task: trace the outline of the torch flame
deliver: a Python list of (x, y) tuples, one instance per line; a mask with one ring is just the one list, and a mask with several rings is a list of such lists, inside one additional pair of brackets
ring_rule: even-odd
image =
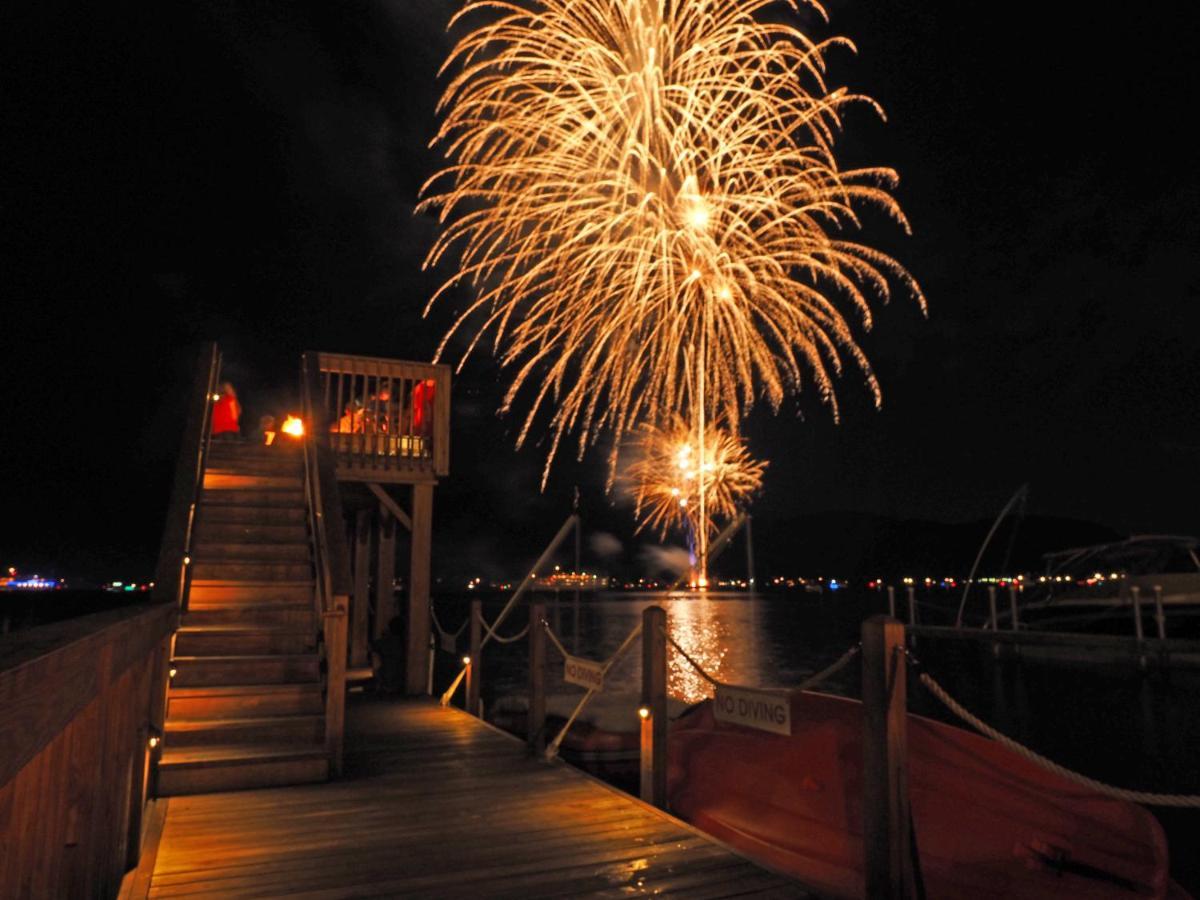
[(282, 432), (296, 438), (304, 436), (304, 426), (301, 419), (292, 415), (288, 415), (280, 428)]

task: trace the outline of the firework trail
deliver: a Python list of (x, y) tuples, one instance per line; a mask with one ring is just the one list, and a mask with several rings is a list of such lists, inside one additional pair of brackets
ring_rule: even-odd
[(692, 421), (717, 420), (736, 433), (741, 416), (761, 397), (776, 407), (810, 380), (837, 417), (833, 383), (848, 362), (860, 369), (878, 404), (880, 390), (851, 328), (851, 318), (870, 328), (872, 300), (886, 301), (897, 286), (925, 305), (918, 285), (895, 259), (847, 237), (860, 228), (859, 211), (874, 207), (909, 229), (891, 191), (898, 178), (890, 168), (839, 169), (833, 144), (846, 106), (875, 102), (825, 83), (825, 56), (846, 39), (813, 42), (792, 25), (757, 20), (766, 7), (797, 7), (767, 0), (481, 0), (467, 3), (452, 23), (473, 23), (445, 64), (454, 74), (439, 105), (443, 121), (435, 140), (450, 162), (423, 187), (421, 209), (437, 209), (443, 227), (426, 260), (427, 268), (456, 253), (457, 269), (429, 303), (463, 284), (474, 298), (449, 331), (437, 355), (458, 330), (470, 331), (463, 363), (480, 342), (489, 343), (510, 375), (502, 409), (528, 407), (517, 445), (522, 445), (543, 409), (550, 415), (546, 473), (566, 433), (578, 433), (579, 455), (604, 432), (611, 432), (610, 478), (622, 440), (642, 422), (664, 422), (685, 409)]

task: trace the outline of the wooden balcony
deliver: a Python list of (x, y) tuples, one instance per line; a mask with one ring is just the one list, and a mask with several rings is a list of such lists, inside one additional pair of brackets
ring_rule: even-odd
[(325, 352), (315, 354), (319, 374), (318, 399), (322, 421), (336, 465), (336, 475), (339, 481), (416, 484), (433, 482), (449, 473), (450, 395), (450, 370), (448, 366)]

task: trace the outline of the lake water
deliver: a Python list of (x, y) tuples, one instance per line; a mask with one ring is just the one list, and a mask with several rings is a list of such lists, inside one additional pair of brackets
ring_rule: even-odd
[[(1003, 732), (1068, 767), (1116, 786), (1163, 793), (1200, 794), (1200, 672), (1184, 670), (1143, 673), (1133, 665), (1085, 665), (1014, 659), (995, 660), (986, 643), (921, 641), (914, 650), (923, 667), (973, 712)], [(568, 594), (540, 597), (547, 605), (547, 619), (569, 653), (605, 661), (640, 622), (643, 609), (654, 604), (666, 609), (671, 637), (711, 675), (722, 682), (769, 688), (789, 688), (830, 664), (858, 640), (862, 620), (887, 608), (881, 592), (843, 590), (818, 594), (796, 592), (750, 597), (743, 595), (584, 594), (577, 605)], [(1200, 897), (1200, 811), (1154, 809), (1170, 840), (1174, 878)], [(524, 640), (508, 645), (488, 644), (483, 659), (483, 697), (486, 708), (505, 695), (524, 695), (527, 690), (527, 647)], [(710, 686), (676, 653), (669, 654), (669, 690), (691, 703), (711, 694)], [(609, 673), (605, 691), (640, 692), (640, 645), (636, 644)], [(910, 710), (945, 721), (954, 721), (915, 679), (909, 682)], [(855, 661), (819, 689), (857, 698), (860, 687), (860, 665)], [(436, 606), (442, 625), (453, 630), (466, 619), (467, 597), (442, 597)], [(444, 690), (461, 664), (454, 655), (438, 652), (434, 692)], [(562, 669), (551, 646), (547, 689), (549, 693), (581, 691), (562, 682)], [(529, 616), (523, 604), (500, 628), (500, 634), (513, 634), (525, 627)], [(503, 606), (504, 598), (484, 598), (484, 613), (490, 622)], [(460, 654), (466, 651), (466, 632), (459, 640)]]

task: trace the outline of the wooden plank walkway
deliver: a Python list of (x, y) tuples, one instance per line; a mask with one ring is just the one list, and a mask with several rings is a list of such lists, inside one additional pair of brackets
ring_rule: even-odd
[(790, 880), (763, 870), (686, 825), (564, 765), (548, 765), (525, 757), (523, 744), (458, 711), (427, 702), (367, 699), (348, 709), (346, 777), (332, 783), (188, 797), (171, 797), (149, 887), (150, 897), (269, 897), (331, 898), (381, 896), (454, 898), (631, 897), (653, 894), (694, 898), (811, 896)]

